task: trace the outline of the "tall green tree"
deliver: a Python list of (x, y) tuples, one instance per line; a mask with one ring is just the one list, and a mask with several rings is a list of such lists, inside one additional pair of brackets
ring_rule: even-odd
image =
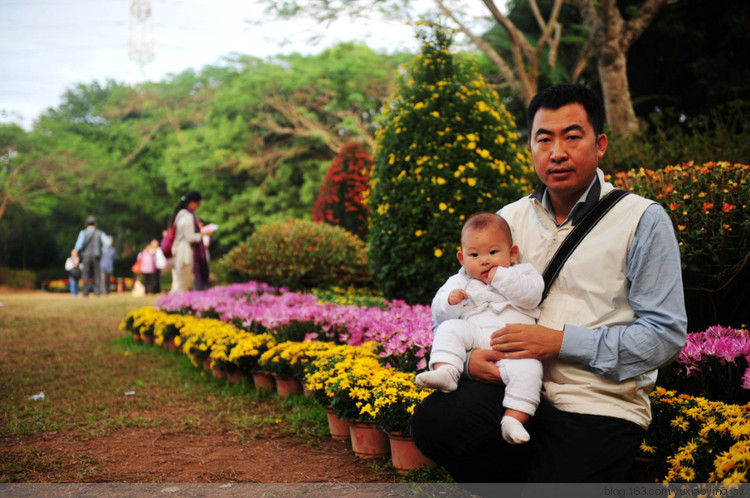
[(462, 224), (475, 211), (495, 211), (531, 189), (533, 173), (526, 148), (520, 143), (514, 120), (501, 103), (496, 93), (481, 78), (472, 60), (456, 57), (450, 51), (453, 34), (434, 24), (420, 29), (421, 52), (403, 71), (397, 81), (395, 89), (383, 112), (377, 137), (372, 185), (369, 242), (369, 257), (374, 278), (387, 297), (403, 299), (411, 303), (429, 303), (434, 293), (447, 276), (456, 271), (459, 264), (454, 256), (460, 245), (459, 237)]

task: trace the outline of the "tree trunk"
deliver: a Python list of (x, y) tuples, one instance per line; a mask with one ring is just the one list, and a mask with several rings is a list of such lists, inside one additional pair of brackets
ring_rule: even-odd
[(614, 136), (625, 136), (637, 134), (639, 130), (638, 122), (632, 102), (627, 75), (627, 56), (624, 50), (609, 47), (602, 50), (602, 54), (598, 58), (598, 71), (601, 83), (604, 104), (608, 124)]

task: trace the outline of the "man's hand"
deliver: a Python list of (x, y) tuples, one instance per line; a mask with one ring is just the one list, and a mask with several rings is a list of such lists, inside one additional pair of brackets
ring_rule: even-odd
[(564, 332), (534, 324), (509, 324), (503, 328), (496, 331), (491, 335), (490, 343), (494, 351), (502, 352), (501, 359), (510, 359), (531, 358), (542, 360), (557, 357), (561, 348)]
[(472, 379), (488, 383), (503, 383), (499, 371), (495, 362), (503, 358), (505, 354), (492, 350), (476, 349), (471, 352), (468, 367), (468, 374)]
[(463, 289), (454, 289), (449, 293), (448, 301), (449, 305), (453, 306), (458, 304), (468, 297), (466, 293)]

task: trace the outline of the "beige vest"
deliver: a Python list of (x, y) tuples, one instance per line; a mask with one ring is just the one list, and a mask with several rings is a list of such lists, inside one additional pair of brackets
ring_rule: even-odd
[[(623, 198), (593, 229), (571, 255), (561, 270), (541, 308), (541, 315), (537, 323), (547, 327), (562, 330), (566, 324), (592, 329), (597, 327), (632, 324), (636, 318), (627, 298), (630, 287), (626, 277), (627, 255), (640, 218), (652, 201), (631, 194)], [(596, 375), (584, 365), (555, 360), (544, 361), (543, 394), (554, 406), (563, 411), (615, 417), (631, 421), (646, 429), (652, 420), (648, 395), (656, 381), (656, 370), (625, 381), (614, 381)], [(560, 245), (572, 229), (569, 224), (559, 229), (539, 201), (529, 198), (524, 198), (503, 208), (502, 215), (511, 225), (514, 242), (521, 250), (519, 262), (532, 263), (541, 274)], [(602, 196), (612, 190), (612, 185), (603, 181), (603, 174), (598, 170)]]

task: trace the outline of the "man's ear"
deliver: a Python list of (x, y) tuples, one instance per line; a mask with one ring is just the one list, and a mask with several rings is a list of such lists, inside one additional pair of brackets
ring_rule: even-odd
[(608, 146), (608, 139), (607, 135), (602, 133), (597, 138), (597, 155), (600, 160), (604, 155)]
[(511, 263), (515, 263), (519, 255), (519, 249), (517, 245), (512, 245), (511, 249), (510, 250), (510, 261)]
[(457, 257), (462, 266), (463, 266), (463, 255), (462, 251), (458, 251), (457, 253)]

